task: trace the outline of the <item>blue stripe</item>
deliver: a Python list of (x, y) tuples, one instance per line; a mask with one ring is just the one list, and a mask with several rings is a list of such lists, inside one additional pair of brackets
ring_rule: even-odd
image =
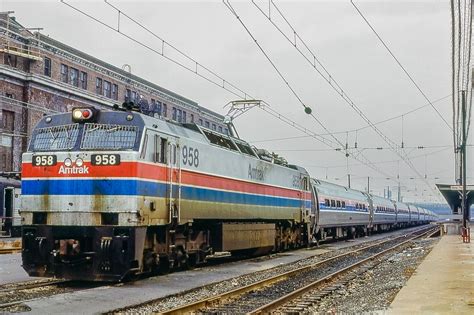
[(355, 206), (346, 206), (345, 208), (329, 207), (324, 204), (326, 203), (320, 203), (320, 208), (321, 210), (325, 210), (342, 211), (348, 211), (360, 213), (368, 213), (368, 210), (360, 209), (355, 208)]
[[(116, 180), (69, 179), (67, 180), (23, 180), (22, 185), (22, 195), (121, 195), (144, 196), (165, 197), (167, 190), (167, 184), (162, 183), (134, 180)], [(225, 203), (242, 204), (249, 204), (262, 206), (285, 207), (290, 207), (299, 208), (301, 204), (301, 200), (262, 195), (255, 195), (236, 192), (229, 192), (197, 187), (181, 186), (181, 196), (183, 199)], [(311, 201), (305, 201), (306, 208), (311, 208)], [(173, 185), (174, 190), (178, 189), (177, 185)]]

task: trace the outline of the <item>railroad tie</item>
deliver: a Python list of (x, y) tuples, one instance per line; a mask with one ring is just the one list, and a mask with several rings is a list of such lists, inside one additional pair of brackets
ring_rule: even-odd
[(298, 307), (285, 307), (284, 309), (285, 311), (300, 312), (304, 310), (304, 308)]

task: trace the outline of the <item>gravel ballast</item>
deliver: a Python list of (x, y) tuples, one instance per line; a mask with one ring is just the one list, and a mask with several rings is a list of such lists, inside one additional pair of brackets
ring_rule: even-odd
[(431, 250), (433, 246), (437, 243), (438, 239), (423, 239), (421, 240), (416, 240), (411, 247), (406, 248), (401, 252), (391, 255), (379, 264), (356, 278), (344, 287), (335, 291), (321, 299), (317, 305), (314, 305), (307, 310), (308, 313), (332, 314), (351, 313), (361, 313), (385, 311), (390, 305), (398, 292), (406, 283), (417, 267)]

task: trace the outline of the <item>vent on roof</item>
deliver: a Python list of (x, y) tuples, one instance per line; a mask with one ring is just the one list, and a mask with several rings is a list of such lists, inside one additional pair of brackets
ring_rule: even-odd
[(225, 136), (220, 134), (214, 133), (208, 130), (203, 130), (204, 135), (206, 136), (211, 143), (230, 150), (237, 151), (239, 151), (238, 150), (235, 144), (229, 138)]

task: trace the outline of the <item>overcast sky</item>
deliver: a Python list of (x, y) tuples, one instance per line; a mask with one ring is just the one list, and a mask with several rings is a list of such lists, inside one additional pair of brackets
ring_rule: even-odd
[[(268, 102), (274, 110), (317, 133), (326, 133), (314, 120), (303, 112), (303, 108), (241, 25), (221, 1), (128, 1), (108, 0), (123, 11), (141, 22), (158, 35), (254, 97)], [(275, 1), (287, 19), (349, 96), (364, 112), (373, 123), (402, 114), (427, 103), (377, 39), (348, 0), (344, 1)], [(225, 115), (224, 105), (237, 98), (233, 95), (82, 15), (58, 1), (16, 1), (0, 0), (0, 11), (12, 10), (20, 23), (28, 27), (42, 27), (45, 34), (117, 66), (130, 64), (133, 73), (195, 101), (212, 110)], [(451, 31), (450, 1), (395, 1), (355, 1), (360, 9), (431, 100), (444, 99), (434, 104), (442, 115), (451, 123)], [(309, 137), (268, 141), (263, 140), (303, 136), (305, 135), (256, 107), (235, 120), (241, 138), (282, 155), (291, 163), (303, 166), (315, 177), (346, 185), (348, 171), (352, 177), (352, 187), (365, 190), (368, 176), (373, 193), (383, 195), (384, 187), (396, 185), (395, 181), (387, 179), (382, 175)], [(259, 43), (304, 102), (331, 132), (339, 132), (367, 126), (364, 122), (307, 63), (256, 8), (251, 2), (231, 1), (234, 8)], [(432, 185), (436, 182), (454, 183), (454, 158), (451, 132), (431, 107), (427, 107), (403, 117), (405, 151), (418, 170)], [(434, 199), (432, 192), (371, 128), (357, 132), (358, 146), (366, 157), (394, 178), (400, 175), (403, 195), (407, 201), (428, 201)], [(69, 1), (75, 6), (113, 25), (117, 24), (117, 13), (102, 1)], [(122, 18), (121, 30), (136, 39), (156, 48), (162, 47), (159, 41)], [(398, 144), (402, 142), (402, 120), (398, 118), (378, 126), (383, 133)], [(354, 146), (356, 133), (336, 133), (341, 142)], [(260, 5), (268, 9), (268, 1), (255, 1)], [(468, 171), (468, 181), (472, 183), (472, 166)], [(413, 149), (418, 146), (431, 147), (426, 149)]]

